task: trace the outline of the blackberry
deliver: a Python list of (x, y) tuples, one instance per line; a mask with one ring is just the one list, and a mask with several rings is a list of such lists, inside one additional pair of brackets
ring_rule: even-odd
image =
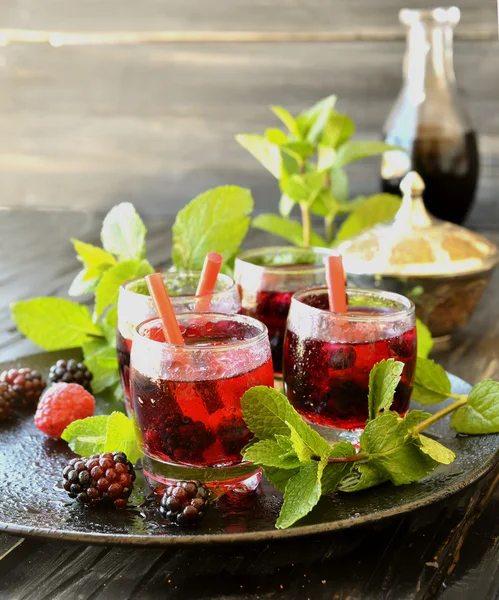
[(135, 479), (135, 472), (131, 463), (123, 452), (95, 454), (88, 458), (80, 457), (71, 460), (63, 471), (63, 486), (71, 498), (75, 498), (81, 504), (92, 507), (97, 506), (113, 506), (118, 509), (125, 508), (133, 488), (133, 483)]
[(11, 416), (13, 404), (18, 399), (18, 395), (8, 383), (4, 382), (0, 382), (0, 422), (7, 420)]
[(84, 364), (84, 363), (71, 359), (67, 361), (61, 359), (51, 366), (49, 374), (49, 379), (50, 383), (56, 383), (60, 382), (71, 383), (76, 383), (80, 385), (88, 391), (91, 392), (91, 382), (93, 375)]
[(202, 461), (203, 451), (215, 442), (215, 437), (211, 431), (209, 431), (201, 421), (195, 421), (191, 418), (178, 413), (174, 413), (161, 421), (157, 433), (161, 441), (162, 451), (167, 455), (179, 462), (195, 462)]
[(0, 382), (4, 382), (10, 385), (17, 395), (16, 402), (24, 406), (32, 405), (37, 403), (46, 384), (39, 371), (26, 368), (11, 369), (0, 374)]
[(222, 444), (224, 451), (229, 455), (240, 458), (240, 453), (243, 447), (247, 445), (253, 436), (243, 419), (234, 416), (222, 420), (218, 429), (218, 437)]
[(160, 514), (172, 523), (179, 525), (186, 525), (198, 523), (204, 517), (209, 501), (209, 492), (205, 485), (198, 481), (180, 481), (175, 484), (167, 487), (160, 503)]

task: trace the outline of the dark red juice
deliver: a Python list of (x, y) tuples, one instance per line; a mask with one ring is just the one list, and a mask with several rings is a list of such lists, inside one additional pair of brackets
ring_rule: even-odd
[[(216, 379), (201, 378), (187, 381), (170, 378), (152, 378), (131, 368), (131, 389), (133, 410), (139, 427), (142, 432), (145, 453), (159, 461), (199, 467), (227, 467), (241, 462), (241, 450), (253, 436), (242, 418), (240, 399), (247, 390), (256, 385), (273, 386), (273, 372), (271, 358), (264, 362), (239, 373), (231, 377), (224, 377), (223, 370), (218, 369)], [(235, 339), (240, 339), (235, 331), (211, 331), (204, 337), (200, 336), (199, 328), (194, 331), (187, 328), (182, 330), (186, 344), (201, 347), (214, 344), (226, 345)], [(154, 331), (150, 337), (161, 341), (162, 332)]]
[[(403, 415), (408, 409), (414, 380), (416, 361), (416, 331), (415, 327), (395, 337), (384, 339), (375, 339), (352, 343), (337, 343), (299, 337), (295, 332), (288, 330), (284, 352), (284, 381), (285, 391), (290, 402), (307, 419), (317, 424), (344, 429), (352, 429), (363, 428), (368, 417), (368, 396), (369, 374), (374, 364), (384, 359), (392, 358), (405, 363), (401, 381), (396, 390), (392, 409)], [(355, 307), (348, 312), (359, 312), (363, 316), (390, 312), (385, 309)]]
[(283, 348), (286, 323), (291, 301), (294, 291), (287, 292), (271, 291), (259, 291), (256, 296), (255, 306), (249, 307), (245, 307), (240, 313), (250, 316), (259, 320), (267, 326), (271, 348), (273, 368), (275, 373), (281, 373), (283, 361)]

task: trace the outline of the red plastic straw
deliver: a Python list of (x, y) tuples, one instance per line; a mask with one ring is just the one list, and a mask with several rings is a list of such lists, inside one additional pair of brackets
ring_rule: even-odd
[(173, 344), (184, 344), (184, 340), (182, 335), (167, 291), (161, 273), (154, 273), (145, 277), (146, 283), (158, 314), (160, 318), (166, 341)]
[(200, 278), (196, 293), (198, 299), (196, 303), (196, 311), (199, 312), (208, 311), (210, 307), (211, 299), (210, 297), (213, 293), (215, 289), (217, 280), (223, 260), (223, 258), (221, 254), (214, 252), (209, 252), (206, 256)]
[(346, 290), (344, 270), (341, 256), (328, 256), (326, 264), (326, 279), (328, 288), (329, 304), (330, 311), (339, 313), (343, 313), (347, 311), (346, 298)]

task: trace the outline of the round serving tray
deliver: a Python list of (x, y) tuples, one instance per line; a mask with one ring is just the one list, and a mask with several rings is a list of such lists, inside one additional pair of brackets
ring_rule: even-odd
[[(499, 435), (475, 436), (456, 436), (449, 426), (449, 419), (444, 419), (431, 429), (430, 433), (456, 453), (457, 458), (451, 465), (439, 467), (432, 475), (417, 483), (398, 487), (389, 484), (354, 494), (339, 493), (323, 498), (309, 515), (287, 530), (277, 530), (274, 525), (281, 505), (281, 495), (264, 480), (257, 493), (241, 497), (224, 497), (212, 508), (199, 526), (191, 528), (178, 528), (161, 520), (155, 504), (147, 503), (149, 492), (139, 471), (129, 508), (121, 511), (110, 509), (87, 509), (70, 500), (60, 486), (60, 475), (67, 460), (74, 456), (65, 442), (50, 439), (35, 429), (32, 412), (26, 412), (0, 425), (0, 530), (12, 534), (90, 543), (149, 546), (235, 543), (311, 535), (334, 530), (343, 530), (364, 524), (373, 524), (441, 500), (469, 486), (482, 478), (498, 461)], [(0, 365), (0, 371), (23, 364), (47, 374), (50, 365), (63, 356), (61, 352), (32, 355)], [(453, 393), (467, 393), (471, 386), (451, 375)], [(97, 398), (98, 413), (108, 413), (114, 408), (103, 398)], [(64, 357), (79, 356), (78, 351), (65, 352)]]

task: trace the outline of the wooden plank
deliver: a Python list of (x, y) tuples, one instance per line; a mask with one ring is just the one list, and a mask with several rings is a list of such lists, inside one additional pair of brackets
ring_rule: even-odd
[[(296, 32), (300, 31), (323, 32), (328, 31), (357, 33), (362, 31), (400, 33), (401, 29), (398, 23), (398, 12), (402, 5), (398, 0), (386, 0), (374, 2), (370, 0), (336, 0), (330, 3), (319, 0), (309, 0), (305, 3), (297, 0), (230, 0), (230, 4), (223, 0), (211, 0), (200, 5), (197, 0), (149, 0), (138, 3), (131, 0), (109, 0), (103, 3), (96, 0), (87, 0), (77, 5), (63, 0), (3, 0), (0, 6), (0, 21), (2, 27), (19, 29), (72, 30), (115, 30), (217, 31)], [(497, 19), (496, 8), (493, 0), (461, 0), (462, 23), (458, 31), (479, 34), (496, 32)], [(416, 0), (408, 3), (413, 8), (434, 8), (434, 0)]]
[[(0, 201), (5, 205), (105, 208), (121, 200), (131, 200), (148, 214), (173, 214), (191, 198), (209, 187), (229, 183), (252, 187), (260, 210), (268, 208), (268, 200), (279, 195), (274, 180), (232, 138), (240, 131), (258, 132), (278, 123), (267, 107), (280, 102), (295, 112), (333, 91), (339, 95), (338, 108), (351, 114), (358, 124), (357, 138), (376, 138), (400, 88), (403, 42), (377, 43), (364, 42), (353, 44), (270, 44), (159, 45), (53, 48), (48, 46), (12, 45), (0, 50), (0, 82), (3, 92), (0, 98)], [(457, 75), (477, 129), (487, 134), (482, 140), (483, 160), (481, 197), (498, 218), (499, 205), (495, 200), (499, 154), (499, 115), (496, 108), (499, 91), (496, 70), (497, 43), (456, 43)], [(378, 160), (355, 164), (351, 170), (352, 194), (378, 191)], [(483, 210), (473, 224), (485, 221)]]

